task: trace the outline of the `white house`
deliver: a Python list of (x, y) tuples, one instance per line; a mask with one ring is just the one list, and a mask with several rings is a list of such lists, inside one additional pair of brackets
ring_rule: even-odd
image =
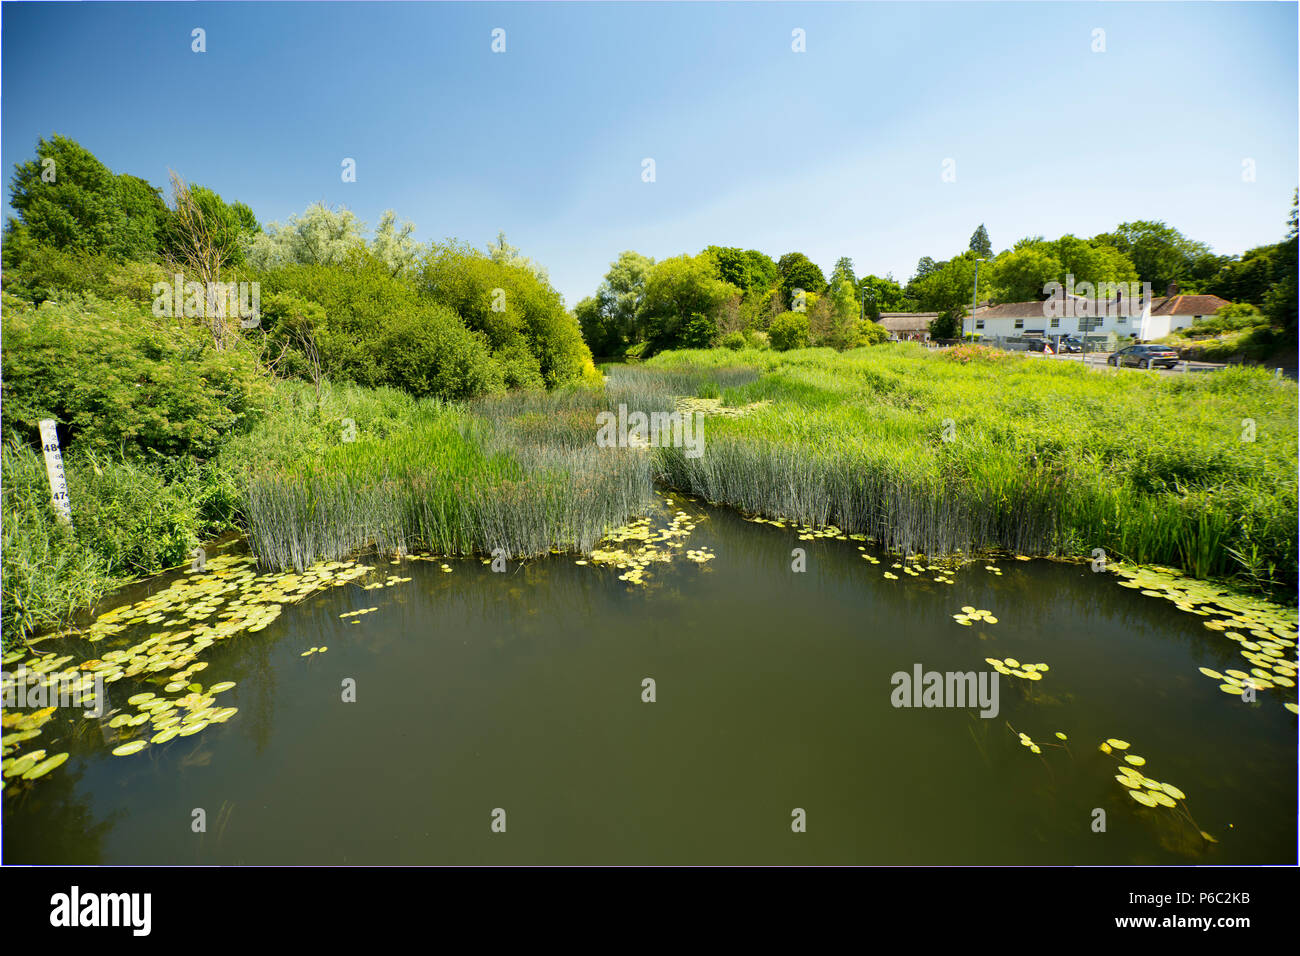
[(1115, 333), (1118, 337), (1152, 341), (1211, 317), (1229, 302), (1215, 295), (1180, 295), (1176, 283), (1171, 283), (1167, 297), (1149, 299), (1137, 298), (1127, 301), (1117, 296), (1115, 301), (1090, 299), (1078, 296), (1062, 296), (1042, 301), (1005, 303), (991, 306), (981, 306), (965, 318), (965, 331), (986, 338), (998, 336), (1040, 336), (1077, 335), (1086, 330), (1094, 334)]

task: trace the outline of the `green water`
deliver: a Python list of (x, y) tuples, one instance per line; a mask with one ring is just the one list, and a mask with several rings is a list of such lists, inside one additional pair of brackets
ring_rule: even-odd
[[(238, 681), (221, 701), (240, 709), (230, 722), (120, 758), (94, 731), (58, 744), (72, 759), (31, 786), (5, 788), (3, 858), (17, 863), (1077, 863), (1288, 863), (1296, 860), (1296, 719), (1281, 706), (1295, 691), (1264, 691), (1253, 706), (1226, 695), (1195, 669), (1241, 667), (1238, 648), (1165, 600), (1143, 596), (1082, 565), (999, 560), (1000, 577), (977, 565), (955, 572), (952, 586), (918, 578), (883, 579), (892, 559), (871, 566), (852, 541), (814, 540), (676, 498), (701, 519), (682, 550), (709, 547), (714, 560), (651, 565), (642, 587), (617, 580), (621, 572), (559, 555), (494, 572), (476, 559), (405, 565), (409, 582), (370, 592), (351, 584), (309, 596), (259, 633), (242, 633), (205, 651), (203, 682)], [(1032, 684), (1002, 676), (996, 719), (958, 708), (902, 709), (891, 705), (891, 675), (902, 670), (987, 671), (986, 656), (1050, 664), (1044, 679)], [(1116, 761), (1096, 749), (1107, 736), (1129, 740), (1151, 776), (1182, 788), (1197, 824), (1220, 841), (1209, 846), (1171, 810), (1140, 808), (1114, 780)], [(999, 623), (960, 627), (950, 617), (964, 605), (992, 610)], [(1066, 732), (1070, 749), (1026, 750), (1008, 724), (1045, 744)], [(41, 740), (52, 747), (81, 717), (58, 715)], [(807, 551), (807, 571), (790, 570), (795, 546)], [(115, 703), (144, 685), (110, 684)], [(354, 626), (340, 613), (377, 605)], [(125, 596), (133, 601), (168, 583), (164, 578)], [(355, 680), (356, 702), (342, 702), (341, 683)], [(191, 829), (196, 807), (206, 811), (206, 833)], [(655, 680), (656, 701), (642, 701), (644, 678)], [(806, 815), (806, 832), (791, 832), (796, 808)], [(1093, 832), (1094, 810), (1105, 810), (1106, 832)], [(505, 811), (505, 833), (491, 829), (497, 808)]]

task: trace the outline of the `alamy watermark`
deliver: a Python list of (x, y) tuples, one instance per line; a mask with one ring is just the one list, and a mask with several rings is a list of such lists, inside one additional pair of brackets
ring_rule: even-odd
[(1043, 293), (1049, 297), (1042, 303), (1044, 317), (1050, 318), (1079, 318), (1124, 317), (1141, 315), (1152, 302), (1152, 290), (1149, 282), (1110, 282), (1094, 283), (1087, 281), (1076, 283), (1073, 274), (1068, 274), (1066, 284), (1053, 281), (1044, 284)]
[(89, 683), (84, 675), (50, 675), (21, 671), (16, 673), (0, 670), (0, 699), (5, 710), (29, 708), (69, 707), (86, 709), (93, 718), (103, 716), (105, 698), (103, 677), (97, 673)]
[(628, 412), (626, 404), (619, 404), (617, 415), (612, 411), (601, 411), (596, 417), (598, 427), (596, 441), (597, 447), (683, 447), (687, 458), (698, 458), (702, 456), (704, 443), (703, 426), (704, 414), (700, 412)]
[(894, 687), (890, 697), (892, 706), (896, 708), (925, 707), (972, 708), (978, 706), (982, 718), (995, 718), (999, 711), (999, 682), (996, 674), (987, 671), (975, 672), (924, 672), (921, 664), (916, 662), (911, 673), (900, 671), (891, 675), (891, 683)]
[(172, 282), (158, 282), (153, 285), (152, 292), (155, 298), (152, 306), (153, 316), (161, 318), (205, 318), (231, 316), (239, 317), (242, 328), (257, 328), (260, 324), (260, 282), (184, 282), (182, 274), (175, 273)]

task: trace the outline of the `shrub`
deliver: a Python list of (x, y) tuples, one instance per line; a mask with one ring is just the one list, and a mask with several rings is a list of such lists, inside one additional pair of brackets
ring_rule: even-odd
[(768, 331), (768, 336), (772, 347), (779, 351), (787, 351), (791, 349), (807, 347), (809, 326), (807, 316), (801, 313), (787, 311), (774, 318)]
[(156, 319), (140, 306), (89, 299), (19, 309), (6, 316), (3, 358), (4, 426), (37, 445), (40, 419), (53, 418), (64, 427), (67, 449), (141, 457), (211, 457), (229, 435), (247, 427), (270, 392), (266, 378), (253, 357), (244, 350), (214, 351), (206, 333), (196, 327), (180, 327)]
[(686, 348), (707, 348), (712, 346), (717, 336), (717, 325), (715, 319), (709, 315), (694, 312), (682, 332), (680, 339), (681, 347)]
[(69, 296), (94, 295), (103, 299), (124, 299), (145, 305), (153, 302), (153, 284), (169, 279), (166, 270), (159, 264), (132, 261), (119, 262), (106, 255), (57, 248), (45, 245), (37, 245), (25, 250), (19, 261), (6, 263), (3, 275), (4, 291), (38, 305), (47, 300), (59, 301)]
[[(271, 304), (268, 336), (278, 336), (286, 303), (311, 312), (315, 340), (325, 373), (333, 379), (362, 385), (401, 388), (417, 396), (462, 399), (505, 388), (506, 372), (492, 354), (486, 334), (469, 330), (451, 308), (419, 298), (415, 290), (373, 259), (358, 255), (342, 265), (324, 266), (292, 265), (262, 275), (263, 299)], [(520, 362), (521, 352), (533, 354), (518, 340), (505, 352), (515, 381), (531, 381), (529, 367)], [(310, 302), (319, 307), (319, 312), (305, 308)]]
[(493, 355), (508, 353), (517, 364), (521, 348), (532, 354), (543, 380), (548, 388), (577, 381), (592, 353), (584, 342), (577, 318), (566, 310), (559, 294), (542, 275), (524, 265), (501, 262), (465, 245), (450, 243), (433, 248), (422, 264), (416, 284), (422, 299), (453, 310), (470, 330), (482, 333)]
[(882, 344), (890, 340), (889, 332), (877, 322), (868, 320), (861, 323), (858, 332), (858, 342), (862, 345), (873, 345)]
[(723, 347), (736, 351), (743, 349), (746, 345), (746, 338), (744, 334), (738, 331), (734, 331), (726, 334), (721, 338), (719, 344)]

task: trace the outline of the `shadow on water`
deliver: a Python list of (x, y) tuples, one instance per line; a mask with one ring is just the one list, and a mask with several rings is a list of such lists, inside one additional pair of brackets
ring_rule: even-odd
[[(977, 564), (953, 573), (954, 583), (883, 575), (894, 559), (873, 566), (851, 540), (811, 539), (677, 498), (699, 520), (682, 550), (708, 547), (717, 557), (650, 565), (640, 587), (618, 580), (620, 571), (558, 555), (494, 572), (477, 559), (403, 562), (404, 583), (368, 591), (355, 583), (314, 594), (257, 633), (245, 633), (209, 648), (204, 681), (236, 680), (228, 700), (240, 713), (226, 724), (125, 757), (112, 757), (98, 736), (64, 717), (72, 759), (35, 786), (5, 794), (5, 862), (168, 863), (1294, 863), (1296, 722), (1270, 690), (1253, 706), (1222, 694), (1195, 669), (1240, 666), (1235, 646), (1165, 601), (1142, 596), (1083, 565), (1000, 560), (1001, 576)], [(971, 708), (894, 708), (894, 672), (987, 670), (986, 656), (1050, 664), (1041, 682), (1001, 678), (998, 716), (984, 720)], [(1143, 770), (1184, 790), (1197, 823), (1220, 841), (1211, 847), (1168, 810), (1140, 808), (1114, 780), (1116, 760), (1096, 748), (1106, 737), (1121, 737), (1148, 761)], [(960, 627), (951, 617), (964, 604), (993, 611), (999, 623)], [(1063, 731), (1069, 742), (1031, 755), (1008, 726), (1048, 745)], [(806, 549), (807, 571), (791, 571), (795, 547)], [(806, 812), (806, 833), (790, 829), (795, 809)], [(505, 810), (506, 832), (491, 830), (495, 809)], [(642, 702), (644, 679), (655, 681), (655, 702)], [(1105, 810), (1106, 832), (1093, 832), (1097, 809)], [(338, 615), (369, 606), (378, 610), (352, 619)], [(376, 556), (376, 573), (396, 570)], [(201, 808), (207, 829), (192, 828)]]

